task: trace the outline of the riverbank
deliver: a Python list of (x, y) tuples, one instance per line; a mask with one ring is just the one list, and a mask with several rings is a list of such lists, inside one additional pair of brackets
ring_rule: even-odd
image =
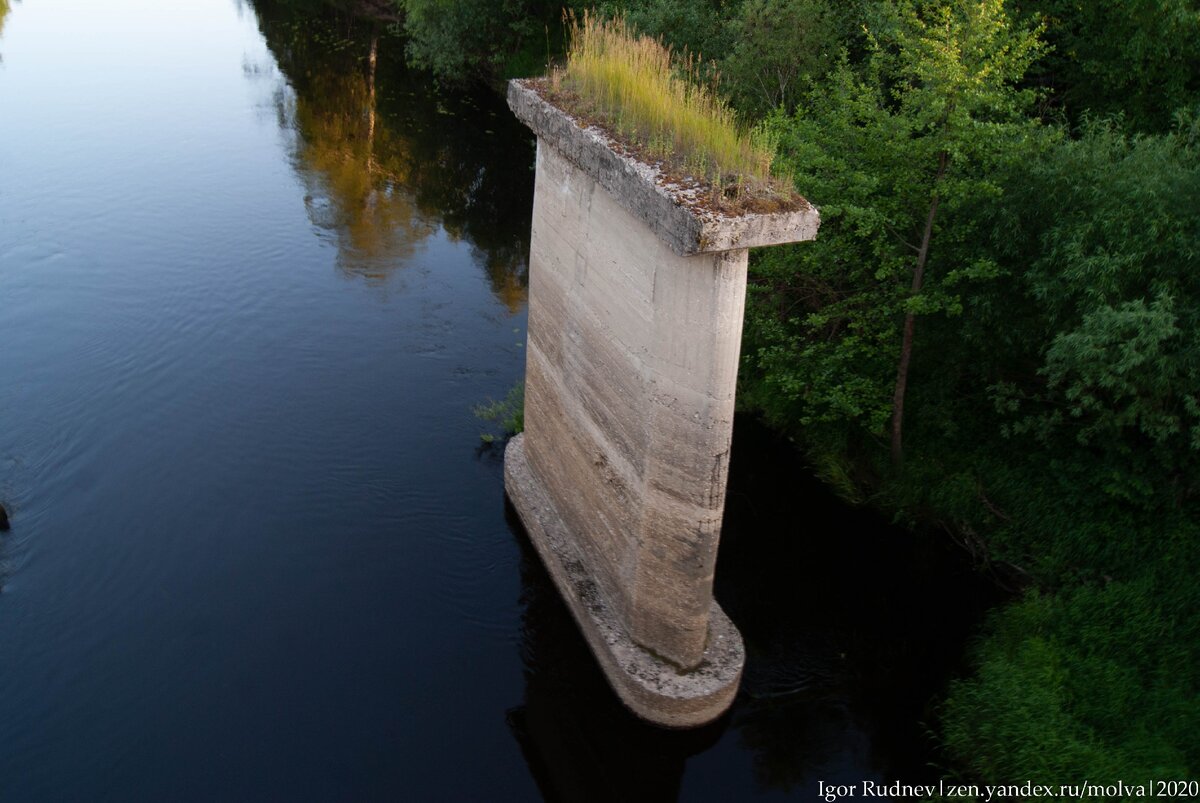
[[(937, 710), (936, 727), (959, 775), (986, 783), (1046, 782), (1194, 775), (1200, 764), (1200, 637), (1195, 620), (1200, 507), (1200, 297), (1196, 295), (1193, 204), (1200, 181), (1196, 105), (1200, 100), (1200, 58), (1182, 61), (1167, 52), (1196, 54), (1200, 22), (1159, 3), (1145, 18), (1083, 7), (1042, 18), (1044, 6), (1031, 2), (827, 3), (820, 0), (753, 0), (689, 5), (638, 0), (623, 5), (631, 25), (715, 62), (724, 95), (771, 140), (798, 190), (821, 208), (824, 224), (818, 241), (754, 258), (743, 349), (740, 399), (800, 445), (814, 469), (844, 496), (935, 538), (956, 542), (1000, 583), (1022, 595), (993, 613), (974, 650), (971, 665)], [(535, 2), (524, 9), (482, 12), (481, 28), (541, 22)], [(476, 54), (475, 67), (503, 64), (523, 40), (498, 38)]]

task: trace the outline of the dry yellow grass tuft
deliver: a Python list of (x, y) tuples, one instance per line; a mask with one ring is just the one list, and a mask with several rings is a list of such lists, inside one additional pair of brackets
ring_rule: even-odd
[(598, 120), (621, 139), (631, 141), (652, 158), (661, 159), (678, 172), (691, 174), (711, 185), (722, 196), (791, 196), (790, 182), (771, 178), (772, 149), (754, 140), (726, 103), (700, 78), (699, 62), (688, 53), (677, 64), (670, 49), (658, 40), (631, 32), (622, 18), (606, 19), (587, 12), (580, 17), (571, 16), (568, 20), (571, 43), (564, 64), (550, 72), (549, 87), (557, 95), (569, 96), (580, 108), (570, 110)]

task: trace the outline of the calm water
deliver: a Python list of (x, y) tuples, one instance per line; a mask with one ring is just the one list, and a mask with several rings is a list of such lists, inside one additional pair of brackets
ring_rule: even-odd
[(986, 595), (962, 565), (835, 503), (807, 478), (794, 456), (749, 422), (739, 422), (717, 593), (748, 638), (747, 688), (730, 717), (697, 733), (665, 733), (636, 723), (613, 700), (504, 502), (499, 450), (482, 447), (472, 405), (502, 396), (523, 371), (527, 237), (532, 196), (532, 141), (494, 93), (445, 93), (402, 67), (402, 43), (382, 27), (301, 2), (0, 0), (0, 498), (12, 509), (13, 531), (0, 538), (0, 800), (650, 800), (813, 799), (817, 780), (914, 779), (937, 772), (923, 735), (931, 698), (949, 676)]

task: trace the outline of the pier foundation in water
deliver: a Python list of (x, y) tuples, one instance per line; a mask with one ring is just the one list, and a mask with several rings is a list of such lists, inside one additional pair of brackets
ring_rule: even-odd
[(819, 224), (818, 212), (805, 202), (791, 212), (726, 216), (710, 211), (694, 191), (666, 183), (655, 168), (624, 154), (599, 129), (587, 127), (542, 98), (533, 85), (515, 80), (509, 87), (509, 106), (538, 136), (531, 253), (524, 434), (510, 441), (505, 458), (505, 490), (615, 692), (638, 716), (665, 727), (695, 727), (717, 718), (733, 703), (745, 658), (741, 635), (713, 598), (713, 578), (724, 505), (750, 248), (813, 239)]

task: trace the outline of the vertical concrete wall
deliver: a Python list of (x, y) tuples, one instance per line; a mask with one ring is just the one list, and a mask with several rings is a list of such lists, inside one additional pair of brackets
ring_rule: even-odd
[(582, 128), (523, 84), (510, 86), (510, 105), (539, 135), (530, 264), (525, 434), (510, 444), (506, 458), (506, 487), (534, 542), (616, 690), (642, 716), (665, 725), (695, 725), (717, 716), (733, 699), (744, 655), (740, 637), (712, 598), (712, 585), (725, 493), (746, 282), (747, 246), (814, 236), (818, 218), (810, 205), (786, 215), (723, 219), (688, 209), (688, 197), (658, 182), (653, 169), (618, 153), (600, 132)]
[(633, 640), (689, 670), (699, 664), (706, 644), (714, 564), (724, 498), (746, 280), (746, 250), (680, 257), (591, 178), (544, 144), (539, 145), (531, 253), (529, 342), (527, 356), (525, 449), (534, 471), (543, 478), (588, 561), (600, 590), (625, 617)]

